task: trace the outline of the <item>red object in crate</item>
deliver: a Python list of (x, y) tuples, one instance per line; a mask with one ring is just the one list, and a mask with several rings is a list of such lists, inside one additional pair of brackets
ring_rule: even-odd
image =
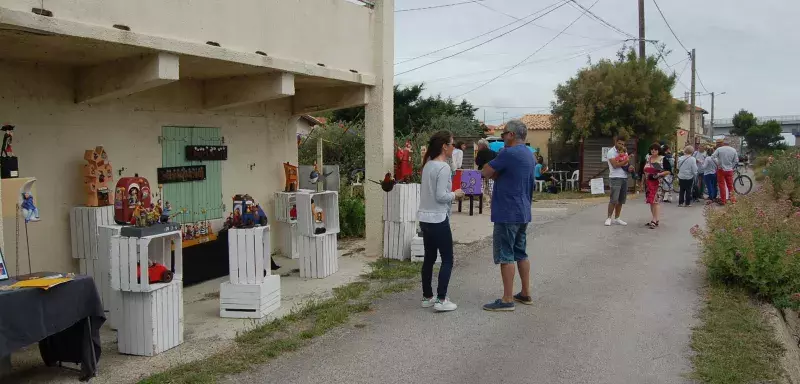
[[(151, 263), (148, 269), (149, 284), (164, 283), (168, 283), (172, 281), (174, 276), (172, 272), (165, 265), (157, 263)], [(141, 282), (141, 269), (137, 267), (137, 279)]]
[(151, 206), (151, 192), (148, 180), (135, 174), (135, 177), (123, 177), (117, 182), (115, 190), (114, 215), (115, 222), (120, 225), (130, 225), (133, 213), (138, 203), (140, 203), (142, 208), (147, 208)]

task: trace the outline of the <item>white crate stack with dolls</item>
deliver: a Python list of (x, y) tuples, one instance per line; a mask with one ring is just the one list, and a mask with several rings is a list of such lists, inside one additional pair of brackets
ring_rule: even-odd
[(332, 191), (313, 192), (309, 191), (300, 191), (295, 195), (297, 211), (297, 227), (299, 246), (299, 261), (300, 277), (307, 278), (324, 278), (337, 272), (339, 268), (338, 259), (338, 243), (337, 236), (340, 230), (339, 215), (338, 192)]
[(271, 274), (271, 262), (270, 227), (266, 215), (259, 205), (250, 195), (240, 194), (233, 197), (233, 212), (225, 224), (228, 232), (229, 276), (230, 280), (220, 285), (220, 316), (228, 318), (247, 318), (260, 319), (279, 308), (281, 299), (280, 284), (280, 276)]

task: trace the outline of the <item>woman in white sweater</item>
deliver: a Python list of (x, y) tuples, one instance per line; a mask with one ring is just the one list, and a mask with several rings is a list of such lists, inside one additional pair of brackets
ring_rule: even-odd
[(695, 180), (698, 170), (697, 161), (692, 155), (694, 152), (694, 148), (690, 145), (684, 148), (682, 156), (677, 161), (678, 174), (680, 190), (679, 201), (679, 207), (685, 206), (690, 208), (692, 200), (692, 192)]
[[(423, 292), (422, 307), (427, 308), (433, 307), (437, 311), (454, 311), (458, 306), (447, 298), (447, 291), (453, 264), (453, 242), (449, 219), (452, 203), (455, 198), (463, 197), (464, 193), (459, 189), (452, 193), (451, 168), (447, 161), (452, 154), (454, 148), (452, 134), (448, 131), (440, 131), (431, 136), (423, 162), (420, 192), (420, 203), (418, 214), (423, 239), (425, 255), (421, 271)], [(433, 296), (432, 285), (432, 279), (433, 267), (437, 258), (437, 253), (441, 255), (441, 265), (438, 277), (437, 296)]]

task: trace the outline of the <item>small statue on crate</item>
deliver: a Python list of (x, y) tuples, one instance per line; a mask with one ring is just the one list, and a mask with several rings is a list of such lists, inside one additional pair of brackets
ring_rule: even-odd
[(289, 215), (291, 220), (297, 220), (297, 209), (296, 205), (292, 205), (291, 210), (290, 208)]
[(2, 130), (4, 133), (2, 145), (0, 149), (0, 177), (4, 178), (15, 178), (19, 177), (18, 164), (18, 158), (13, 154), (12, 144), (15, 126), (7, 124), (2, 126)]
[(411, 155), (412, 151), (412, 147), (410, 141), (406, 141), (404, 148), (397, 147), (396, 154), (397, 160), (395, 170), (395, 179), (399, 182), (405, 182), (410, 179), (413, 173), (412, 165), (411, 163), (412, 159)]
[(15, 157), (12, 147), (13, 138), (13, 134), (15, 126), (6, 124), (2, 126), (1, 130), (5, 133), (4, 134), (2, 145), (2, 148), (0, 152), (0, 156), (5, 157)]
[(108, 161), (108, 156), (105, 150), (102, 146), (98, 146), (93, 149), (84, 151), (84, 159), (86, 162), (83, 167), (83, 176), (86, 195), (86, 206), (95, 207), (111, 205), (114, 201), (112, 191), (110, 184), (113, 180), (112, 164)]
[(208, 235), (208, 231), (207, 222), (200, 222), (199, 225), (200, 227), (199, 232), (199, 236), (203, 237), (207, 237)]
[[(173, 281), (174, 275), (172, 271), (169, 268), (162, 264), (150, 261), (149, 260), (148, 271), (148, 284), (165, 283), (169, 283)], [(137, 279), (141, 284), (141, 272), (140, 268), (137, 268)]]
[(295, 192), (299, 189), (298, 174), (298, 167), (287, 162), (283, 164), (286, 179), (285, 184), (285, 188), (284, 192)]
[(22, 202), (20, 205), (23, 215), (25, 223), (31, 222), (35, 222), (40, 221), (38, 208), (35, 206), (33, 196), (28, 192), (22, 192)]
[(172, 208), (170, 202), (168, 201), (164, 203), (163, 211), (162, 209), (161, 211), (159, 221), (159, 222), (164, 223), (168, 223), (170, 219), (170, 216)]
[(324, 225), (325, 214), (322, 208), (315, 204), (314, 198), (311, 202), (312, 213), (314, 221), (314, 234), (323, 234), (326, 232), (325, 223)]

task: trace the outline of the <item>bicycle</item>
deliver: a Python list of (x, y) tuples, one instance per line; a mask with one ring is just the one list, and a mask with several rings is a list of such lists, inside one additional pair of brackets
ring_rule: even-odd
[(660, 185), (661, 190), (665, 193), (672, 191), (676, 193), (680, 193), (680, 188), (678, 180), (674, 175), (670, 174), (661, 178)]
[(739, 195), (747, 195), (752, 189), (753, 185), (753, 181), (749, 176), (745, 174), (739, 170), (744, 167), (746, 172), (746, 166), (738, 165), (735, 170), (735, 175), (733, 183), (734, 191)]

